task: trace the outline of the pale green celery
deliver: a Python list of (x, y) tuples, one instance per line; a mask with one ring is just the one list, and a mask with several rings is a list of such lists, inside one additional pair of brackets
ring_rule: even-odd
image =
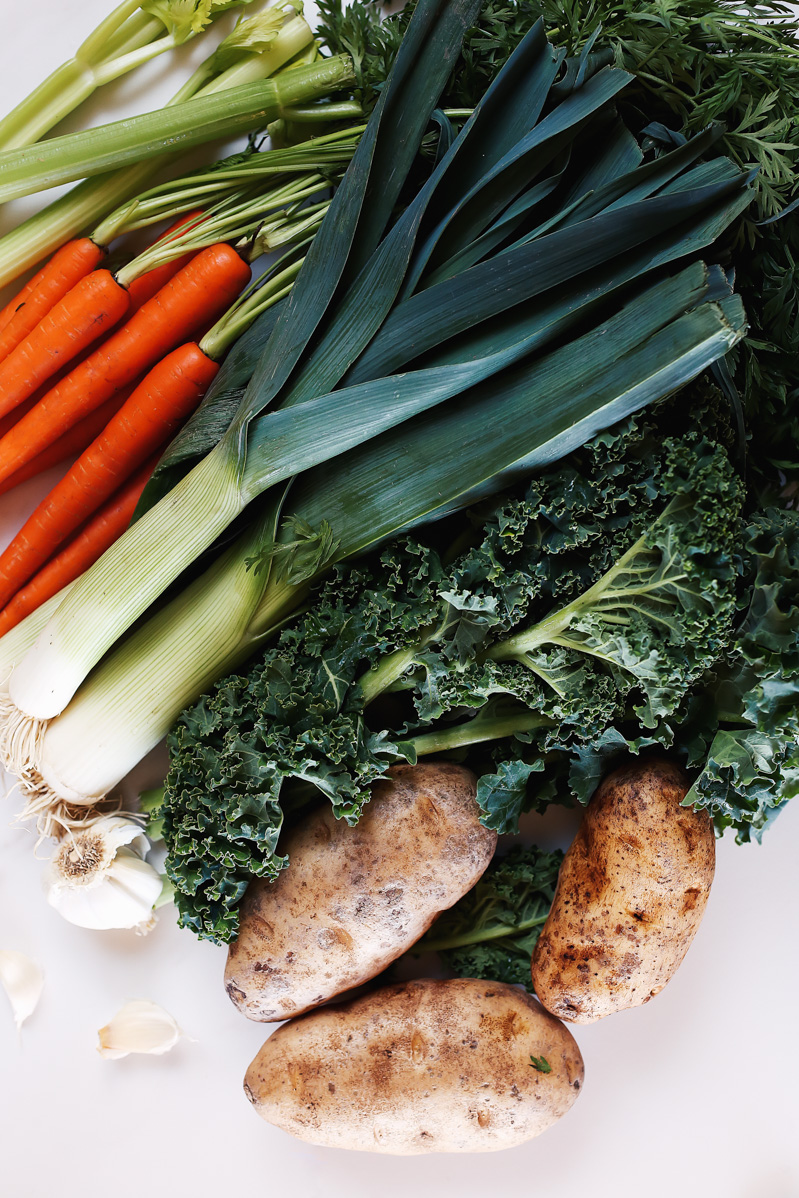
[[(270, 48), (258, 54), (248, 54), (240, 61), (209, 80), (208, 74), (209, 68), (208, 62), (201, 65), (192, 77), (195, 86), (199, 85), (203, 95), (210, 95), (268, 77), (281, 76), (281, 80), (290, 75), (290, 71), (282, 72), (282, 68), (313, 41), (313, 33), (305, 18), (297, 16), (286, 21)], [(316, 57), (308, 66), (323, 61)]]
[(263, 574), (247, 567), (246, 561), (262, 541), (262, 533), (257, 527), (242, 536), (203, 575), (119, 644), (86, 680), (64, 712), (49, 724), (42, 739), (38, 771), (54, 794), (69, 801), (85, 803), (103, 796), (168, 732), (182, 709), (205, 691), (219, 675), (233, 669), (249, 649), (245, 633), (267, 582)]
[(34, 192), (151, 158), (191, 148), (212, 141), (261, 128), (298, 102), (341, 89), (353, 79), (347, 58), (333, 57), (282, 75), (279, 80), (264, 79), (231, 88), (218, 95), (214, 90), (175, 106), (52, 139), (40, 145), (0, 154), (0, 203)]
[[(21, 148), (35, 143), (101, 87), (188, 40), (202, 31), (184, 27), (169, 30), (164, 21), (140, 11), (140, 0), (124, 0), (80, 46), (71, 60), (61, 65), (25, 99), (0, 121), (0, 151)], [(205, 27), (224, 11), (220, 9), (208, 13)]]
[(289, 107), (284, 109), (282, 119), (286, 121), (301, 124), (322, 124), (328, 122), (348, 120), (356, 120), (363, 116), (363, 109), (357, 101), (338, 101), (320, 105)]
[[(69, 239), (94, 226), (101, 218), (138, 193), (156, 173), (179, 157), (177, 153), (86, 180), (0, 238), (0, 286), (4, 286), (53, 252)], [(287, 63), (295, 54), (300, 35), (297, 25), (298, 18), (290, 19), (277, 36), (267, 55), (247, 54), (247, 66), (251, 72), (258, 66), (264, 78)], [(201, 75), (202, 66), (178, 91), (166, 105), (172, 107), (196, 95), (211, 94)], [(214, 85), (224, 80), (232, 87), (238, 80), (235, 67), (224, 71)], [(306, 22), (301, 22), (305, 27), (304, 36), (307, 42), (313, 40), (313, 34)]]
[[(140, 0), (122, 0), (121, 4), (109, 14), (79, 47), (73, 59), (61, 65), (0, 121), (0, 149), (9, 149), (30, 144), (42, 136), (92, 92), (93, 88), (89, 83), (88, 90), (84, 89), (93, 72), (93, 66), (106, 55), (105, 44), (119, 34), (125, 23), (140, 7)], [(56, 114), (54, 120), (49, 120), (50, 111)], [(120, 48), (123, 53), (127, 48), (124, 42)]]

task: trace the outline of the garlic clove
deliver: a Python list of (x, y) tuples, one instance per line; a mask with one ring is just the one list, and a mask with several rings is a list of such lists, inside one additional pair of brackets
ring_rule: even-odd
[(10, 1000), (17, 1029), (20, 1030), (26, 1019), (32, 1014), (39, 1002), (44, 982), (42, 970), (27, 955), (11, 950), (0, 950), (0, 980)]
[(98, 1053), (106, 1059), (119, 1059), (133, 1053), (164, 1054), (175, 1045), (183, 1033), (172, 1016), (157, 1004), (148, 1000), (133, 1000), (122, 1007), (108, 1024), (99, 1031)]

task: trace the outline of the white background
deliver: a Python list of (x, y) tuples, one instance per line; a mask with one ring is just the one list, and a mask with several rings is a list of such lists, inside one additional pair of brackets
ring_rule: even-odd
[[(221, 984), (225, 951), (177, 930), (168, 910), (151, 936), (83, 931), (64, 922), (45, 904), (31, 830), (13, 824), (14, 795), (0, 809), (0, 947), (26, 951), (46, 970), (46, 986), (40, 1006), (17, 1039), (6, 999), (0, 994), (0, 1195), (4, 1198), (91, 1198), (108, 1193), (114, 1198), (286, 1194), (302, 1198), (398, 1198), (409, 1190), (422, 1198), (447, 1192), (470, 1198), (489, 1192), (557, 1198), (799, 1198), (796, 1098), (799, 874), (799, 802), (781, 816), (762, 846), (720, 842), (716, 879), (705, 920), (680, 972), (654, 1003), (575, 1031), (586, 1062), (586, 1087), (569, 1115), (540, 1139), (501, 1154), (396, 1158), (310, 1147), (260, 1122), (243, 1096), (241, 1077), (269, 1030), (245, 1020), (230, 1006)], [(4, 112), (52, 69), (107, 12), (110, 0), (37, 0), (36, 5), (5, 1), (0, 107)], [(188, 1035), (169, 1056), (103, 1061), (95, 1051), (97, 1029), (129, 998), (152, 998), (172, 1012)], [(178, 86), (163, 60), (138, 76), (109, 88), (81, 119), (97, 121), (156, 107)], [(56, 472), (0, 499), (0, 542), (4, 544), (56, 477)], [(576, 826), (574, 814), (556, 812), (527, 826), (548, 847), (567, 844)], [(199, 41), (179, 54), (181, 72), (206, 55)], [(0, 232), (27, 210), (20, 203), (0, 211)], [(154, 759), (145, 782), (157, 782), (160, 760)]]

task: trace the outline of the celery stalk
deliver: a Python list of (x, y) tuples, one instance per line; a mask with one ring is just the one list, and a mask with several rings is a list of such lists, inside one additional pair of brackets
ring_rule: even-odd
[(37, 141), (93, 94), (95, 90), (161, 54), (172, 49), (200, 33), (230, 5), (215, 6), (202, 14), (192, 12), (193, 20), (187, 20), (186, 11), (170, 0), (159, 17), (140, 12), (141, 0), (123, 0), (79, 46), (73, 58), (59, 67), (0, 121), (0, 152), (23, 147)]
[(278, 79), (267, 79), (195, 98), (177, 106), (159, 110), (76, 133), (50, 139), (43, 144), (0, 154), (0, 203), (81, 178), (89, 177), (165, 154), (194, 147), (215, 140), (262, 128), (270, 121), (301, 102), (343, 88), (354, 79), (348, 58), (334, 56), (284, 74)]
[[(86, 180), (0, 238), (0, 286), (6, 285), (61, 246), (66, 240), (92, 227), (101, 218), (140, 191), (158, 171), (174, 160), (172, 156), (164, 156)], [(204, 63), (168, 102), (167, 107), (178, 105), (192, 97), (210, 94), (225, 87), (268, 77), (295, 57), (300, 48), (313, 44), (313, 33), (308, 23), (298, 17), (287, 21), (267, 50), (259, 53), (243, 52), (241, 63), (223, 69), (208, 82), (208, 72)], [(244, 73), (239, 67), (246, 67), (248, 77), (242, 78)], [(217, 60), (217, 49), (208, 61)]]

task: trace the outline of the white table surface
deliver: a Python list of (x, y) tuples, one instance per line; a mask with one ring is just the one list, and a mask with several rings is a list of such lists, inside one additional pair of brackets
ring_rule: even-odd
[[(47, 979), (40, 1006), (17, 1038), (6, 999), (0, 994), (0, 1195), (4, 1198), (117, 1198), (289, 1194), (296, 1198), (398, 1198), (409, 1190), (422, 1198), (448, 1192), (471, 1198), (488, 1192), (566, 1198), (799, 1198), (799, 1158), (796, 1098), (799, 874), (799, 801), (784, 813), (761, 845), (738, 847), (727, 837), (719, 845), (716, 879), (705, 919), (679, 974), (653, 1003), (575, 1032), (586, 1062), (586, 1085), (573, 1111), (541, 1138), (506, 1153), (398, 1158), (310, 1147), (259, 1121), (240, 1088), (244, 1071), (270, 1029), (246, 1021), (231, 1007), (221, 985), (225, 951), (179, 931), (169, 910), (146, 939), (125, 932), (88, 932), (65, 923), (44, 901), (33, 833), (13, 823), (16, 806), (13, 794), (0, 806), (0, 947), (27, 952), (43, 966)], [(35, 6), (5, 4), (0, 109), (8, 110), (107, 12), (110, 0), (39, 0)], [(168, 1008), (187, 1036), (169, 1056), (103, 1061), (95, 1051), (97, 1030), (130, 998), (150, 998)], [(175, 89), (164, 65), (155, 64), (137, 80), (121, 81), (86, 112), (95, 121), (155, 107)], [(4, 545), (56, 476), (56, 471), (0, 499), (0, 542)], [(577, 816), (557, 811), (527, 827), (547, 845), (568, 843)], [(1, 230), (27, 209), (21, 202), (0, 212)], [(184, 64), (205, 56), (198, 42), (180, 52)], [(157, 755), (146, 771), (155, 782), (161, 763)]]

